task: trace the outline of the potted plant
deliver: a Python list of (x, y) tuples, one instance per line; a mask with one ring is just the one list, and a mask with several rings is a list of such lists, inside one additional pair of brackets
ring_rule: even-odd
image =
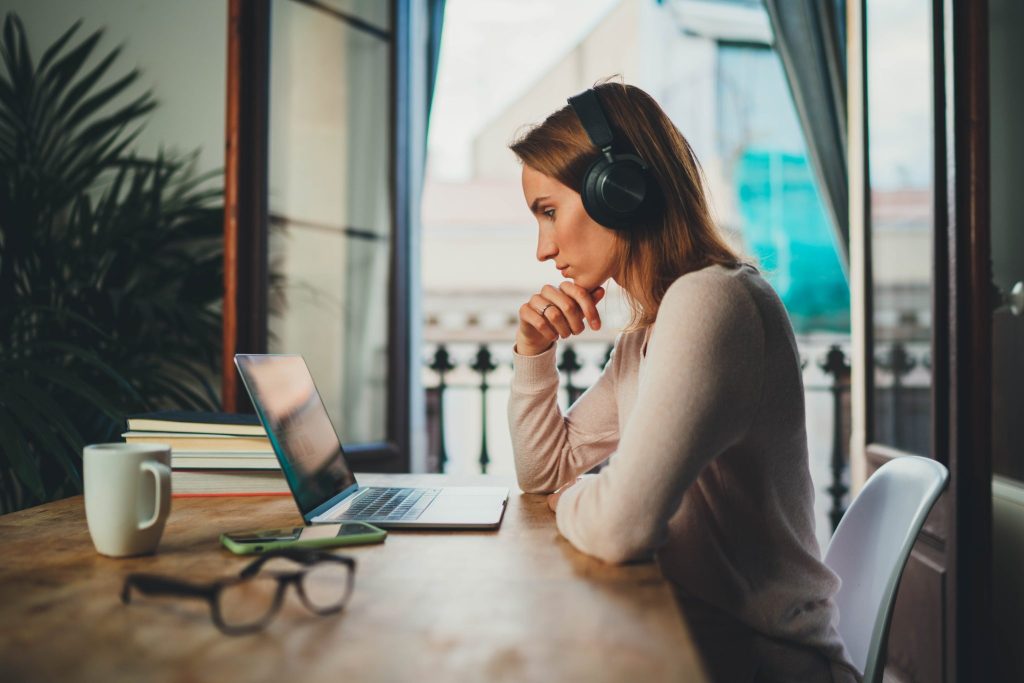
[(0, 40), (0, 511), (7, 511), (81, 491), (80, 454), (84, 443), (117, 439), (127, 413), (163, 407), (211, 409), (219, 403), (209, 379), (219, 373), (222, 285), (222, 201), (215, 174), (195, 175), (192, 158), (139, 157), (131, 149), (146, 116), (158, 105), (150, 92), (136, 92), (140, 75), (136, 69), (113, 77), (120, 47), (93, 59), (101, 39), (101, 30), (80, 39), (77, 21), (34, 61), (21, 20), (8, 13)]

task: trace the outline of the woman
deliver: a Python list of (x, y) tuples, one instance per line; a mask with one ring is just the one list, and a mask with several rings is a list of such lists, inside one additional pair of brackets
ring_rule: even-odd
[[(791, 325), (776, 292), (719, 236), (703, 192), (700, 168), (686, 140), (648, 94), (628, 84), (604, 83), (574, 99), (510, 146), (521, 162), (524, 196), (539, 224), (537, 259), (551, 260), (567, 281), (543, 288), (520, 308), (509, 415), (519, 484), (525, 492), (547, 493), (561, 533), (579, 550), (615, 564), (654, 554), (676, 588), (688, 622), (715, 680), (859, 680), (834, 627), (839, 578), (823, 565), (815, 537), (800, 363)], [(563, 415), (558, 406), (554, 342), (601, 325), (597, 307), (609, 278), (622, 286), (634, 314), (630, 326), (617, 337), (612, 356), (598, 381)], [(599, 475), (579, 476), (608, 459)]]

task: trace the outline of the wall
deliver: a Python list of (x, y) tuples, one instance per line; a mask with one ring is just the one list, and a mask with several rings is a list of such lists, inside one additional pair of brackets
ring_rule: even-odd
[(198, 150), (197, 171), (206, 171), (223, 168), (226, 72), (227, 2), (204, 0), (175, 0), (171, 2), (152, 0), (3, 0), (0, 11), (17, 13), (26, 27), (34, 59), (38, 60), (46, 48), (79, 18), (84, 19), (76, 37), (83, 38), (101, 27), (105, 33), (93, 55), (93, 63), (119, 45), (125, 46), (121, 55), (108, 74), (107, 83), (137, 66), (141, 75), (132, 93), (138, 94), (151, 88), (159, 104), (138, 137), (137, 148), (142, 154), (155, 155), (159, 147), (182, 153)]

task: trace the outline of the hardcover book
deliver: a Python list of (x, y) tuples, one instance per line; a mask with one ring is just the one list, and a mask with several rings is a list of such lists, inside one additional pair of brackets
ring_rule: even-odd
[(158, 411), (127, 416), (127, 431), (132, 432), (145, 432), (236, 435), (241, 436), (267, 436), (265, 431), (257, 416), (253, 414), (188, 411)]

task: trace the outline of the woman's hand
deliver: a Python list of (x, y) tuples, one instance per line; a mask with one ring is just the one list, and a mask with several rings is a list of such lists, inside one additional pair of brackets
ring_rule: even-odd
[(516, 339), (516, 352), (522, 355), (537, 355), (547, 350), (557, 338), (566, 338), (584, 331), (584, 319), (593, 330), (600, 329), (601, 321), (596, 305), (603, 297), (606, 289), (597, 286), (591, 293), (569, 281), (564, 281), (556, 288), (548, 284), (519, 308), (520, 321)]

